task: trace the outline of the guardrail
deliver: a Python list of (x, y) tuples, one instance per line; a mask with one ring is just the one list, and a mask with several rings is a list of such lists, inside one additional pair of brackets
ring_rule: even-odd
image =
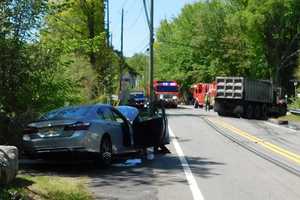
[(300, 109), (290, 109), (289, 112), (296, 115), (300, 115)]

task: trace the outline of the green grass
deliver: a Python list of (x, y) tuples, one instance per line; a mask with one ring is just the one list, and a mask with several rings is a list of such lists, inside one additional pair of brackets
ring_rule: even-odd
[(300, 116), (292, 114), (291, 114), (289, 115), (288, 115), (278, 118), (280, 120), (286, 120), (296, 122), (300, 122)]
[(87, 190), (85, 184), (86, 182), (84, 178), (68, 178), (52, 176), (18, 176), (16, 180), (10, 185), (4, 188), (0, 188), (0, 199), (7, 200), (16, 200), (14, 199), (23, 200), (92, 200), (92, 196)]

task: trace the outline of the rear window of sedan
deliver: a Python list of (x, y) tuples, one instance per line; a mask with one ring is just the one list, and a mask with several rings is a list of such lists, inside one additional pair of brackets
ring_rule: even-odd
[(83, 106), (85, 107), (73, 107), (65, 108), (57, 110), (51, 111), (47, 113), (40, 118), (40, 120), (51, 120), (68, 119), (73, 119), (85, 117), (88, 113), (90, 111), (91, 107), (87, 106)]

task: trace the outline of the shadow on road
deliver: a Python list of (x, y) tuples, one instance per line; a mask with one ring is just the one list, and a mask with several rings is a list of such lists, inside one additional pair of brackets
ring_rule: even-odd
[[(108, 185), (112, 185), (117, 184), (121, 181), (128, 181), (134, 184), (159, 184), (157, 185), (172, 184), (168, 179), (182, 172), (182, 167), (178, 157), (172, 154), (167, 155), (156, 155), (155, 159), (151, 161), (143, 159), (141, 164), (134, 166), (119, 165), (125, 160), (121, 159), (117, 160), (112, 166), (106, 169), (98, 169), (92, 162), (86, 161), (65, 162), (47, 161), (21, 161), (20, 168), (22, 174), (43, 175), (52, 175), (72, 177), (76, 177), (87, 176), (93, 179), (95, 186)], [(219, 165), (223, 165), (225, 164), (213, 161), (206, 158), (194, 157), (187, 157), (186, 158), (194, 175), (199, 177), (208, 178), (213, 176), (220, 175), (216, 172), (214, 172), (214, 168)], [(171, 181), (176, 181), (176, 179)]]
[[(134, 166), (121, 165), (124, 163), (124, 159), (117, 160), (112, 166), (106, 169), (99, 169), (91, 162), (83, 161), (63, 162), (39, 162), (29, 161), (21, 162), (20, 166), (21, 174), (37, 176), (35, 175), (52, 175), (66, 177), (86, 177), (90, 178), (89, 187), (96, 199), (155, 199), (159, 188), (163, 186), (169, 187), (173, 185), (178, 185), (187, 186), (187, 181), (178, 156), (174, 154), (169, 154), (165, 155), (156, 155), (154, 160), (151, 161), (143, 159), (141, 164)], [(220, 175), (217, 171), (219, 166), (226, 165), (223, 163), (213, 161), (206, 158), (185, 156), (195, 177), (208, 178)]]
[(207, 113), (209, 114), (196, 113), (190, 114), (192, 113), (167, 113), (167, 116), (170, 117), (211, 117), (216, 115), (211, 114)]

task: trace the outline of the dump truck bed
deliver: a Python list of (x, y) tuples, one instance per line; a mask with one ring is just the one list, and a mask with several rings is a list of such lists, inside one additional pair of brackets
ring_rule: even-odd
[(251, 80), (246, 78), (240, 77), (218, 77), (216, 78), (217, 86), (217, 93), (216, 98), (223, 99), (234, 99), (254, 102), (267, 103), (272, 103), (273, 101), (273, 91), (272, 84), (270, 81), (260, 80)]

